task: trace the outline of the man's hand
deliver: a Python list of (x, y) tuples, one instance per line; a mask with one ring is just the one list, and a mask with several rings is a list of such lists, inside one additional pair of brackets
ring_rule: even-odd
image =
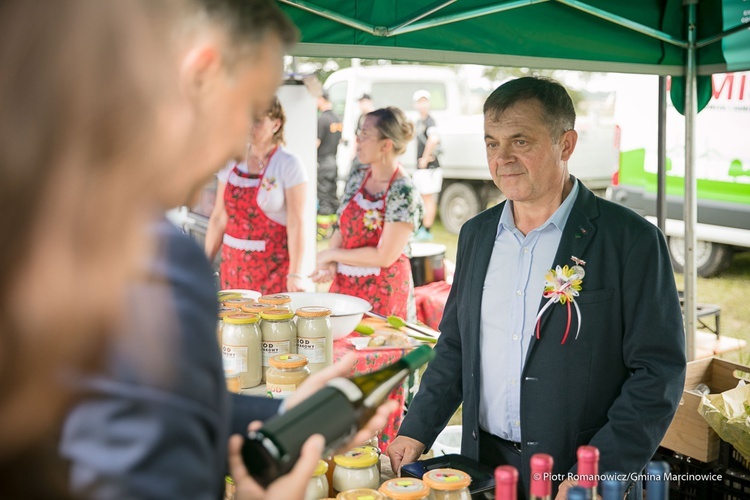
[(411, 463), (415, 461), (421, 456), (425, 449), (425, 445), (417, 440), (404, 436), (397, 436), (388, 447), (386, 452), (391, 462), (391, 468), (395, 473), (399, 473), (401, 465)]
[[(355, 353), (348, 353), (338, 362), (308, 377), (285, 401), (286, 410), (290, 409), (319, 390), (326, 386), (327, 382), (334, 378), (348, 376), (357, 361)], [(361, 445), (386, 426), (389, 416), (398, 409), (398, 403), (392, 400), (388, 400), (379, 406), (375, 414), (367, 423), (341, 450), (347, 450), (354, 446)]]
[(241, 456), (241, 451), (243, 440), (241, 436), (235, 435), (230, 438), (229, 445), (229, 469), (236, 486), (234, 499), (243, 500), (266, 499), (271, 500), (282, 498), (289, 499), (303, 499), (306, 489), (313, 472), (319, 461), (324, 447), (324, 439), (321, 435), (317, 434), (310, 437), (302, 447), (300, 458), (290, 472), (271, 483), (265, 491), (248, 473)]

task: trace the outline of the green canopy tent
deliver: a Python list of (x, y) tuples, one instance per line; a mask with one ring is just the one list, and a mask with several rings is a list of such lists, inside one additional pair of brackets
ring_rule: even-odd
[[(453, 63), (467, 63), (502, 66), (652, 74), (684, 78), (684, 99), (675, 106), (685, 110), (685, 199), (684, 210), (685, 232), (685, 321), (688, 359), (692, 359), (694, 351), (693, 339), (696, 323), (695, 283), (696, 279), (694, 227), (697, 221), (697, 187), (694, 162), (695, 153), (693, 136), (695, 116), (699, 108), (697, 86), (711, 83), (708, 79), (698, 79), (698, 75), (750, 69), (750, 6), (745, 0), (632, 0), (621, 2), (606, 0), (503, 0), (279, 0), (283, 8), (301, 30), (301, 41), (292, 54), (306, 56), (380, 58)], [(665, 169), (663, 135), (666, 112), (660, 112), (659, 199), (663, 208)], [(666, 110), (666, 83), (660, 78), (660, 108)]]

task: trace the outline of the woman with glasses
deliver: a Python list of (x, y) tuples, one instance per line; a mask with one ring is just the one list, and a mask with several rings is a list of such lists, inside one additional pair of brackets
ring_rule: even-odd
[(210, 218), (205, 243), (206, 254), (212, 261), (221, 247), (220, 285), (222, 289), (250, 289), (266, 294), (303, 290), (300, 272), (304, 250), (303, 229), (302, 223), (307, 179), (301, 160), (283, 148), (285, 115), (279, 100), (275, 97), (267, 113), (254, 121), (246, 156), (244, 162), (232, 162), (219, 172), (215, 205)]

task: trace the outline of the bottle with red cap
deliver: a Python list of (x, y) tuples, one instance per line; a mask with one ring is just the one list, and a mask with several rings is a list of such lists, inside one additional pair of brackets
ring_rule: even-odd
[(553, 457), (547, 454), (537, 453), (532, 456), (530, 461), (531, 475), (529, 500), (552, 500), (552, 485), (551, 476), (553, 465)]
[(518, 472), (515, 467), (507, 465), (496, 467), (495, 472), (495, 500), (517, 500), (517, 492)]
[(590, 498), (595, 499), (597, 498), (599, 451), (596, 447), (586, 445), (578, 448), (577, 452), (578, 468), (578, 485), (590, 492)]

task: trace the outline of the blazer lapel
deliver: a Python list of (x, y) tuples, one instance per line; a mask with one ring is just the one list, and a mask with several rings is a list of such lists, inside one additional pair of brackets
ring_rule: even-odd
[[(598, 215), (598, 209), (595, 195), (579, 182), (579, 193), (564, 228), (552, 266), (576, 265), (571, 257), (587, 260), (586, 251), (595, 235), (597, 228), (592, 222)], [(535, 334), (531, 341), (525, 360), (527, 364), (537, 342)], [(550, 315), (547, 311), (540, 320), (540, 328), (541, 336), (545, 335), (543, 331)], [(546, 304), (547, 300), (543, 296), (540, 301), (539, 310)]]

